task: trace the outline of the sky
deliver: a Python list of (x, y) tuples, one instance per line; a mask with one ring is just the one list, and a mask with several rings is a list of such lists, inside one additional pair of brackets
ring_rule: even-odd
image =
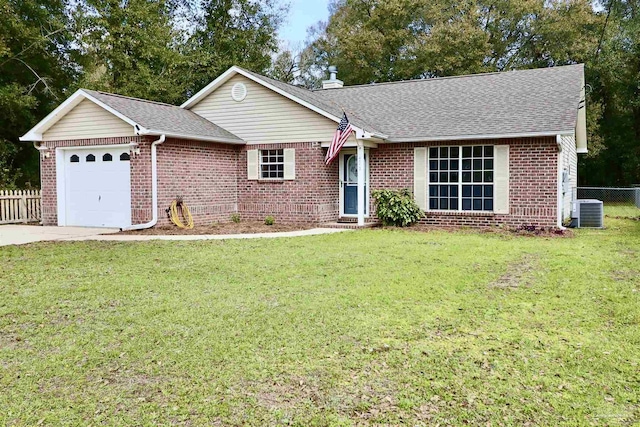
[(306, 34), (307, 28), (313, 25), (319, 21), (326, 21), (329, 15), (328, 8), (329, 0), (290, 0), (290, 10), (289, 15), (283, 24), (280, 31), (280, 38), (291, 47), (295, 47), (306, 39)]

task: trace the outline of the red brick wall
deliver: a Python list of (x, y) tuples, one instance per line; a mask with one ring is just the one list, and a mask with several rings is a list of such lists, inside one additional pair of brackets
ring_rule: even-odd
[[(338, 217), (339, 207), (338, 203), (339, 193), (338, 161), (327, 167), (324, 163), (325, 150), (311, 143), (287, 143), (285, 144), (274, 144), (245, 146), (240, 153), (238, 165), (238, 209), (242, 218), (247, 219), (261, 220), (270, 215), (274, 216), (276, 221), (313, 222), (335, 221)], [(255, 149), (277, 149), (291, 148), (295, 149), (295, 158), (296, 180), (247, 180), (247, 161), (246, 150)]]
[(185, 140), (168, 139), (157, 150), (159, 180), (158, 184), (159, 218), (159, 225), (170, 223), (165, 211), (176, 197), (181, 196), (190, 209), (196, 224), (209, 224), (214, 221), (224, 222), (230, 220), (230, 215), (237, 211), (237, 164), (240, 147), (227, 144), (217, 144)]
[(528, 225), (555, 227), (557, 223), (557, 165), (558, 153), (555, 137), (529, 138), (471, 141), (454, 141), (427, 143), (383, 144), (376, 149), (370, 150), (370, 180), (372, 189), (396, 189), (407, 188), (413, 191), (413, 165), (414, 147), (419, 146), (454, 145), (468, 145), (479, 144), (490, 145), (509, 144), (510, 182), (510, 215), (452, 212), (428, 212), (421, 222), (428, 224), (442, 226), (493, 226), (503, 224), (511, 226)]
[[(231, 213), (238, 211), (242, 218), (262, 220), (266, 215), (273, 215), (277, 221), (300, 221), (321, 222), (337, 220), (339, 210), (338, 161), (329, 166), (324, 165), (325, 150), (311, 143), (300, 143), (257, 145), (241, 147), (182, 140), (169, 139), (158, 148), (159, 192), (159, 224), (168, 224), (165, 210), (176, 196), (182, 196), (191, 209), (197, 224), (229, 220)], [(444, 145), (499, 144), (509, 143), (510, 147), (510, 215), (455, 213), (428, 213), (422, 221), (428, 224), (448, 226), (536, 225), (541, 226), (555, 226), (557, 203), (557, 149), (554, 138), (529, 138), (523, 139), (402, 144), (382, 144), (376, 149), (370, 149), (370, 185), (372, 189), (391, 188), (413, 188), (413, 147), (418, 146)], [(46, 142), (47, 147), (79, 146), (119, 144), (135, 141), (139, 143), (140, 155), (131, 158), (132, 219), (134, 224), (151, 220), (151, 169), (150, 146), (155, 137), (124, 137), (116, 138)], [(247, 180), (246, 150), (272, 148), (295, 148), (296, 166), (296, 179), (291, 181)], [(50, 157), (41, 161), (43, 220), (45, 225), (57, 225), (55, 150), (50, 150)]]

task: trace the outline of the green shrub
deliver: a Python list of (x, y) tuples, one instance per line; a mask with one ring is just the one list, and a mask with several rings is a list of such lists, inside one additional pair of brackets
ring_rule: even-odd
[(234, 223), (240, 223), (241, 219), (239, 214), (237, 213), (233, 213), (231, 216), (231, 221)]
[(415, 201), (411, 192), (407, 189), (397, 191), (391, 190), (376, 190), (371, 193), (375, 200), (376, 210), (376, 215), (382, 222), (385, 225), (404, 227), (414, 223), (423, 217), (424, 213), (419, 207)]
[(275, 222), (275, 218), (272, 216), (267, 216), (265, 219), (264, 223), (269, 226), (274, 225)]

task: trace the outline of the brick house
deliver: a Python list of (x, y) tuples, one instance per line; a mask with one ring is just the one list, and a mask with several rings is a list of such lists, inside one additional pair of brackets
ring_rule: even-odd
[[(572, 193), (577, 184), (577, 153), (587, 153), (583, 65), (345, 87), (333, 72), (322, 89), (313, 91), (283, 83), (234, 66), (179, 107), (81, 88), (20, 139), (33, 142), (40, 152), (44, 225), (143, 227), (168, 224), (166, 209), (174, 198), (181, 196), (190, 208), (196, 223), (228, 221), (234, 212), (243, 218), (260, 220), (271, 214), (279, 221), (331, 222), (347, 217), (361, 224), (375, 216), (370, 190), (411, 188), (418, 203), (425, 211), (423, 223), (451, 226), (535, 225), (557, 228), (569, 216)], [(344, 110), (356, 130), (333, 163), (326, 166), (323, 159)]]

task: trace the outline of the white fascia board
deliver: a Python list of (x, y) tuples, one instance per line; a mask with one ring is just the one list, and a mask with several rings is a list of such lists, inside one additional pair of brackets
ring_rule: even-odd
[(452, 141), (461, 140), (474, 140), (497, 139), (515, 138), (534, 137), (565, 135), (573, 134), (573, 131), (550, 131), (548, 132), (536, 132), (522, 133), (500, 134), (490, 134), (468, 135), (453, 135), (449, 136), (427, 137), (429, 136), (421, 137), (393, 138), (387, 139), (386, 142), (393, 143), (418, 142)]
[(135, 133), (137, 123), (80, 89), (75, 92), (24, 135), (18, 139), (21, 141), (43, 141), (43, 134), (83, 100), (87, 99), (134, 127)]
[(157, 136), (164, 135), (169, 138), (186, 139), (209, 142), (224, 143), (228, 144), (245, 145), (245, 141), (232, 139), (221, 137), (211, 137), (195, 135), (174, 133), (160, 130), (148, 130), (146, 129), (142, 131), (141, 130), (140, 135), (148, 135)]
[[(288, 93), (253, 75), (235, 66), (233, 66), (196, 94), (179, 107), (189, 109), (199, 102), (236, 74), (239, 74), (299, 104), (339, 124), (342, 117), (337, 117), (324, 110), (317, 107)], [(356, 132), (356, 137), (360, 139), (367, 138), (367, 135), (372, 135), (360, 128), (352, 125), (353, 128)], [(375, 136), (387, 138), (386, 136), (380, 135), (373, 135)]]

